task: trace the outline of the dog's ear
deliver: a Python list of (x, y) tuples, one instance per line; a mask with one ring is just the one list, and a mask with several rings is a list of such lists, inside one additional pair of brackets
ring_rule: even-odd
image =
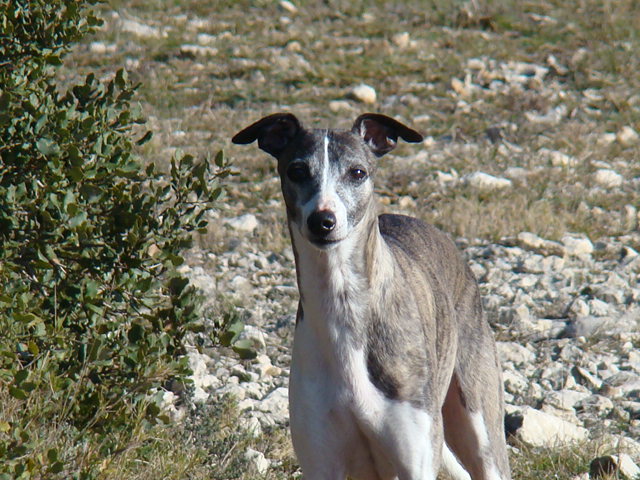
[(380, 157), (394, 149), (397, 143), (398, 136), (408, 142), (415, 143), (423, 141), (423, 136), (414, 130), (389, 117), (380, 114), (366, 113), (358, 117), (355, 121), (352, 128), (352, 132), (360, 135), (375, 155)]
[(276, 113), (263, 118), (244, 129), (238, 133), (232, 138), (232, 142), (236, 144), (249, 144), (257, 140), (259, 148), (277, 158), (286, 148), (292, 140), (299, 133), (302, 128), (301, 124), (293, 114), (287, 113)]

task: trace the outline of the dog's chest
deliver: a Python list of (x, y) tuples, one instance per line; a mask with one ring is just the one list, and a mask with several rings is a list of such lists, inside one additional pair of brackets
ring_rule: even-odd
[(371, 382), (367, 364), (367, 332), (368, 298), (364, 280), (353, 274), (335, 270), (331, 276), (315, 275), (301, 278), (302, 318), (296, 329), (294, 345), (293, 372), (298, 374), (299, 381), (306, 385), (302, 390), (322, 401), (330, 403), (335, 412), (343, 416), (352, 415), (361, 421), (368, 421), (381, 413), (384, 396)]

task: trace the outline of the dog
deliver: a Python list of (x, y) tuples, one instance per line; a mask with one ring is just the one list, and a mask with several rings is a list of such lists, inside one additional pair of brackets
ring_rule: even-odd
[(493, 335), (483, 315), (479, 290), (473, 274), (450, 238), (435, 227), (408, 216), (385, 214), (378, 216), (373, 183), (378, 159), (395, 148), (398, 138), (415, 143), (423, 141), (422, 135), (390, 117), (369, 112), (358, 117), (350, 130), (320, 129), (307, 130), (292, 113), (277, 113), (261, 119), (234, 135), (234, 144), (258, 143), (259, 148), (276, 158), (294, 254), (300, 296), (295, 329), (289, 390), (290, 426), (294, 448), (306, 480), (435, 480), (441, 465), (455, 480), (509, 480), (510, 475), (504, 431), (502, 379)]

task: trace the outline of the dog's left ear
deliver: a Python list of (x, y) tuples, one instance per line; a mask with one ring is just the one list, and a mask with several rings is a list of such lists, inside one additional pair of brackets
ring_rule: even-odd
[(375, 155), (380, 157), (394, 149), (397, 143), (398, 136), (408, 142), (415, 143), (420, 142), (424, 139), (421, 134), (393, 119), (384, 115), (371, 113), (366, 113), (358, 117), (355, 121), (352, 128), (352, 132), (360, 135)]
[(286, 148), (302, 129), (301, 125), (297, 118), (292, 114), (288, 113), (276, 113), (263, 118), (242, 130), (232, 138), (232, 142), (236, 144), (249, 144), (257, 140), (259, 148), (277, 158)]

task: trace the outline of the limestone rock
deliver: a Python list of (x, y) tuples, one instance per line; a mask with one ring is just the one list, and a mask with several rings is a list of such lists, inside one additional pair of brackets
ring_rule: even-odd
[(372, 87), (368, 85), (364, 84), (360, 84), (351, 90), (351, 96), (355, 99), (363, 103), (368, 104), (373, 104), (376, 102), (377, 98), (376, 90)]
[(462, 177), (462, 182), (481, 191), (495, 191), (512, 187), (512, 181), (506, 178), (494, 176), (483, 172), (477, 171)]
[(542, 447), (551, 448), (583, 441), (587, 439), (588, 435), (588, 430), (573, 424), (560, 418), (530, 407), (525, 407), (514, 415), (515, 419), (521, 425), (515, 431), (517, 438), (525, 444), (532, 447)]

